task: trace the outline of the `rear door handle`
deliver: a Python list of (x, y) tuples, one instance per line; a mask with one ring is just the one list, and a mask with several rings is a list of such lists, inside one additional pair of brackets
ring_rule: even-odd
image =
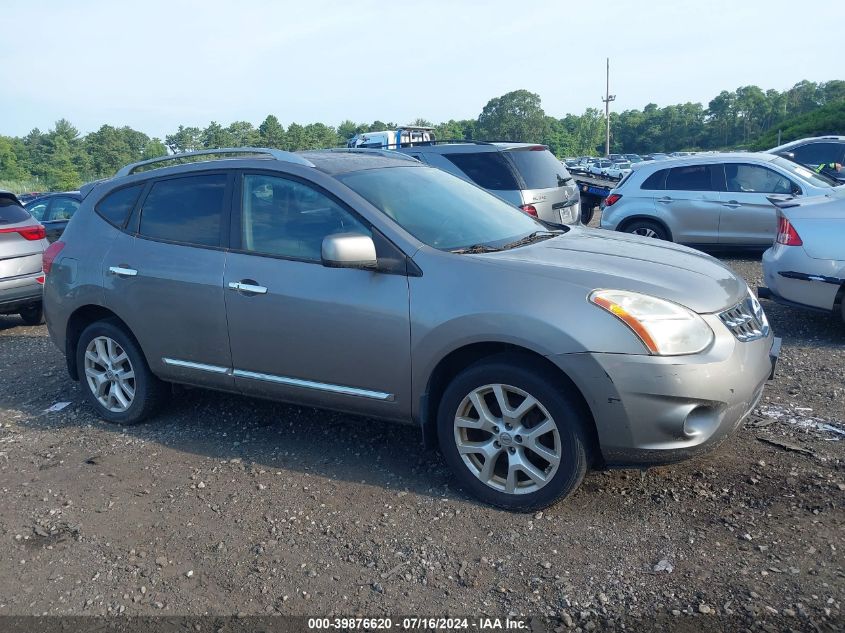
[(740, 207), (742, 205), (735, 200), (730, 200), (730, 201), (723, 203), (723, 206), (733, 209)]
[(665, 196), (664, 197), (658, 198), (657, 201), (663, 203), (670, 203), (674, 200), (671, 197)]
[(125, 277), (136, 276), (138, 273), (138, 271), (124, 266), (111, 266), (108, 271), (113, 274), (118, 276)]
[(228, 287), (231, 289), (242, 292), (252, 294), (266, 294), (268, 290), (267, 287), (261, 286), (252, 280), (244, 280), (237, 282), (229, 282)]

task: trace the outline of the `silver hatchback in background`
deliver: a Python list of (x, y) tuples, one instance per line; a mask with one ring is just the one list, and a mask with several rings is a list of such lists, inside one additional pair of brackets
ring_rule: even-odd
[(42, 285), (44, 280), (41, 262), (42, 254), (48, 245), (45, 228), (22, 207), (14, 194), (0, 191), (0, 314), (19, 314), (26, 324), (35, 325), (42, 322)]
[(602, 228), (699, 246), (767, 247), (773, 242), (777, 228), (775, 210), (768, 200), (769, 195), (815, 196), (832, 193), (837, 183), (785, 158), (769, 154), (745, 153), (724, 153), (634, 164), (631, 172), (606, 198), (601, 220)]
[(576, 184), (566, 168), (544, 145), (521, 143), (491, 143), (474, 141), (458, 142), (447, 142), (435, 141), (428, 145), (403, 148), (396, 150), (414, 157), (423, 162), (474, 183), (544, 222), (557, 225), (577, 224), (580, 219), (580, 193)]

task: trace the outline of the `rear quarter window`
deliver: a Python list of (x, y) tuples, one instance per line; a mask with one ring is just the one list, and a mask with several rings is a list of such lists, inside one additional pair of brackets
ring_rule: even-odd
[(459, 169), (476, 184), (484, 189), (495, 190), (519, 190), (520, 187), (510, 165), (504, 158), (500, 152), (473, 152), (471, 153), (464, 153), (444, 154), (443, 156)]
[(123, 228), (143, 189), (144, 184), (141, 184), (129, 187), (126, 187), (110, 193), (103, 198), (95, 207), (96, 212), (107, 221), (111, 224), (119, 228)]
[(662, 169), (664, 170), (659, 170), (649, 176), (641, 185), (641, 189), (646, 190), (664, 190), (667, 176), (669, 169)]

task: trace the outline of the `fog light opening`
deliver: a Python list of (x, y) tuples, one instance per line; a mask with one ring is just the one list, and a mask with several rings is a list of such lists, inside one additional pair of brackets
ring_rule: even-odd
[(706, 434), (714, 425), (716, 415), (716, 411), (710, 406), (697, 406), (688, 413), (684, 421), (683, 429), (685, 436), (691, 439), (700, 437)]

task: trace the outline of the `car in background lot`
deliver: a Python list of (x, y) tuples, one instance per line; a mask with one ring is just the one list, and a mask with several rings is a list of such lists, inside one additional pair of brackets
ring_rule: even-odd
[(83, 203), (61, 238), (44, 252), (46, 318), (52, 340), (67, 357), (68, 369), (99, 416), (122, 427), (151, 417), (170, 391), (167, 383), (182, 383), (415, 424), (430, 443), (438, 443), (458, 482), (485, 502), (521, 512), (544, 507), (576, 490), (590, 465), (664, 462), (688, 457), (719, 445), (759, 402), (780, 345), (744, 280), (715, 259), (684, 247), (574, 225), (556, 231), (469, 182), (393, 151), (357, 149), (296, 153), (244, 148), (179, 154), (179, 158), (237, 154), (241, 157), (169, 166), (170, 156), (123, 167), (115, 177), (83, 188)]
[(650, 153), (652, 154), (647, 154), (642, 157), (646, 161), (653, 161), (666, 160), (670, 159), (670, 155), (663, 153)]
[(798, 307), (835, 315), (845, 321), (845, 224), (845, 196), (819, 196), (801, 199), (772, 197), (771, 201), (777, 208), (778, 232), (774, 245), (762, 255), (763, 276), (766, 286), (758, 289), (758, 296)]
[[(845, 136), (826, 136), (820, 137), (805, 138), (778, 146), (768, 150), (766, 152), (789, 158), (814, 170), (821, 165), (828, 165), (834, 163), (845, 164)], [(826, 174), (840, 181), (845, 181), (845, 170), (837, 172), (827, 170)]]
[(605, 170), (604, 175), (610, 178), (617, 179), (621, 179), (632, 171), (632, 163), (624, 160), (614, 162), (610, 167)]
[(37, 198), (48, 194), (50, 192), (29, 192), (17, 194), (17, 198), (21, 204), (25, 204)]
[(596, 176), (605, 176), (607, 169), (613, 166), (613, 162), (608, 159), (598, 159), (590, 164), (589, 169), (589, 173)]
[(72, 191), (61, 193), (49, 194), (35, 199), (25, 204), (24, 208), (45, 227), (47, 238), (50, 242), (56, 241), (61, 235), (68, 222), (80, 205), (82, 197), (78, 191)]
[(833, 193), (836, 182), (783, 157), (762, 153), (725, 153), (642, 163), (633, 166), (633, 173), (611, 192), (606, 199), (601, 221), (603, 228), (699, 246), (768, 247), (773, 241), (777, 227), (775, 212), (767, 197), (773, 194), (811, 196)]
[(556, 225), (566, 225), (578, 223), (580, 219), (580, 191), (564, 165), (543, 145), (523, 143), (449, 142), (434, 141), (423, 146), (400, 148), (395, 150), (471, 182), (543, 221)]
[(35, 325), (42, 322), (42, 286), (44, 279), (42, 272), (42, 254), (48, 245), (45, 229), (21, 206), (16, 196), (7, 192), (0, 192), (0, 314), (19, 314), (26, 324)]

